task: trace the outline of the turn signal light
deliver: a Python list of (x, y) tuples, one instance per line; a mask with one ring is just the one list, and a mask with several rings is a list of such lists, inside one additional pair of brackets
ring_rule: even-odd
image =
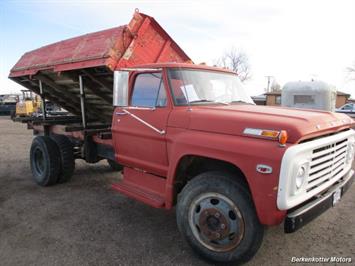
[(266, 137), (272, 138), (276, 138), (278, 137), (280, 132), (279, 131), (267, 130), (262, 130), (261, 135), (261, 136)]
[(286, 130), (269, 130), (253, 128), (245, 128), (243, 132), (244, 134), (253, 136), (260, 137), (268, 139), (277, 140), (280, 144), (281, 145), (285, 145), (287, 141), (288, 137), (287, 132)]
[(288, 137), (287, 131), (283, 130), (281, 130), (279, 136), (279, 142), (281, 145), (285, 145), (287, 141)]

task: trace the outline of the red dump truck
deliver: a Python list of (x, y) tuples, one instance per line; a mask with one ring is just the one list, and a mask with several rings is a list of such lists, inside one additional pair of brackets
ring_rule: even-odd
[(44, 187), (68, 181), (73, 174), (76, 159), (83, 159), (91, 164), (106, 159), (114, 170), (122, 170), (122, 181), (112, 185), (113, 189), (156, 208), (172, 209), (175, 205), (178, 228), (195, 251), (207, 259), (218, 262), (247, 261), (256, 253), (263, 239), (264, 227), (284, 223), (285, 233), (294, 232), (338, 202), (350, 186), (354, 178), (354, 172), (351, 168), (355, 147), (355, 132), (351, 128), (352, 120), (345, 115), (322, 111), (256, 106), (245, 92), (235, 73), (228, 70), (192, 64), (190, 59), (152, 17), (136, 12), (128, 25), (86, 35), (49, 45), (25, 54), (11, 70), (10, 78), (27, 88), (68, 110), (70, 115), (51, 117), (43, 109), (43, 117), (23, 118), (35, 135), (30, 152), (31, 168), (35, 182)]

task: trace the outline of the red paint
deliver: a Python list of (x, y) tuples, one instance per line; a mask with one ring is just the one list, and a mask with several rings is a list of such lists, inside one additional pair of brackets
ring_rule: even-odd
[(143, 64), (157, 62), (189, 62), (191, 60), (160, 25), (156, 22), (154, 18), (141, 13), (135, 12), (132, 19), (128, 25), (118, 27), (87, 34), (51, 44), (29, 52), (25, 53), (11, 70), (9, 77), (12, 78), (23, 76), (35, 75), (38, 71), (45, 70), (50, 70), (56, 72), (87, 68), (93, 67), (104, 66), (112, 70), (118, 67), (127, 67), (139, 64)]
[(156, 177), (156, 176), (147, 173), (133, 168), (125, 167), (123, 173), (124, 171), (124, 179), (120, 183), (112, 185), (112, 188), (135, 199), (143, 202), (151, 206), (156, 208), (160, 208), (164, 207), (165, 201), (165, 179)]
[[(234, 105), (226, 106), (216, 105), (187, 107), (183, 106), (176, 107), (172, 103), (172, 99), (168, 88), (167, 93), (169, 100), (166, 108), (151, 110), (145, 110), (128, 107), (124, 108), (158, 128), (166, 131), (166, 135), (161, 135), (128, 116), (118, 116), (114, 114), (112, 123), (113, 141), (116, 152), (116, 157), (119, 162), (127, 166), (143, 170), (159, 178), (166, 177), (164, 200), (165, 199), (164, 207), (168, 209), (172, 207), (175, 195), (174, 190), (174, 182), (179, 162), (185, 155), (196, 155), (221, 160), (237, 166), (245, 175), (251, 191), (259, 219), (264, 225), (273, 225), (281, 223), (285, 216), (286, 212), (277, 210), (276, 203), (281, 160), (286, 149), (307, 137), (318, 135), (343, 129), (350, 125), (332, 126), (329, 122), (345, 118), (344, 116), (327, 112), (299, 110), (275, 107), (268, 107), (249, 105)], [(277, 140), (269, 140), (242, 135), (246, 127), (282, 130), (287, 130), (289, 137), (285, 148), (280, 146)], [(207, 69), (211, 67), (182, 64), (162, 64), (147, 65), (143, 67), (157, 67), (165, 69), (171, 67)], [(265, 164), (273, 168), (272, 174), (263, 174), (256, 171), (257, 164)], [(142, 185), (149, 185), (150, 181), (142, 175), (139, 181)], [(169, 84), (165, 78), (165, 87), (169, 88)], [(122, 112), (122, 108), (116, 108), (115, 112)], [(316, 125), (321, 125), (321, 130), (316, 130)], [(131, 194), (121, 190), (125, 195), (132, 196)], [(215, 71), (227, 71), (220, 69), (214, 68)], [(134, 76), (129, 85), (133, 86)], [(147, 199), (142, 200), (147, 203)]]

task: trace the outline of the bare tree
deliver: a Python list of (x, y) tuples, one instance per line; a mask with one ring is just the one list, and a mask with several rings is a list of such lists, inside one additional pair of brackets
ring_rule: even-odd
[(232, 47), (232, 48), (224, 53), (216, 62), (217, 66), (230, 69), (237, 73), (241, 81), (243, 82), (250, 79), (251, 77), (250, 66), (247, 54), (243, 52), (239, 51), (234, 47)]
[(347, 71), (349, 75), (349, 77), (351, 80), (355, 80), (355, 63), (354, 61), (353, 66), (347, 67)]
[(277, 82), (275, 78), (274, 78), (270, 88), (271, 93), (272, 92), (279, 92), (281, 91), (281, 87), (279, 83)]

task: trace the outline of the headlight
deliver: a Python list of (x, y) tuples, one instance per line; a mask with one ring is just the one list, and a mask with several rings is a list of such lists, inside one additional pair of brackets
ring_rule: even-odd
[(294, 193), (299, 193), (297, 192), (301, 191), (302, 187), (304, 187), (305, 182), (306, 183), (309, 170), (309, 162), (307, 161), (298, 165), (298, 168), (296, 168), (295, 176), (294, 189)]
[(346, 164), (347, 164), (351, 163), (354, 157), (355, 149), (355, 143), (349, 143), (348, 150), (347, 148)]
[(304, 181), (306, 172), (306, 168), (305, 165), (301, 165), (298, 170), (297, 173), (295, 182), (297, 190), (298, 189), (302, 186), (302, 185)]

